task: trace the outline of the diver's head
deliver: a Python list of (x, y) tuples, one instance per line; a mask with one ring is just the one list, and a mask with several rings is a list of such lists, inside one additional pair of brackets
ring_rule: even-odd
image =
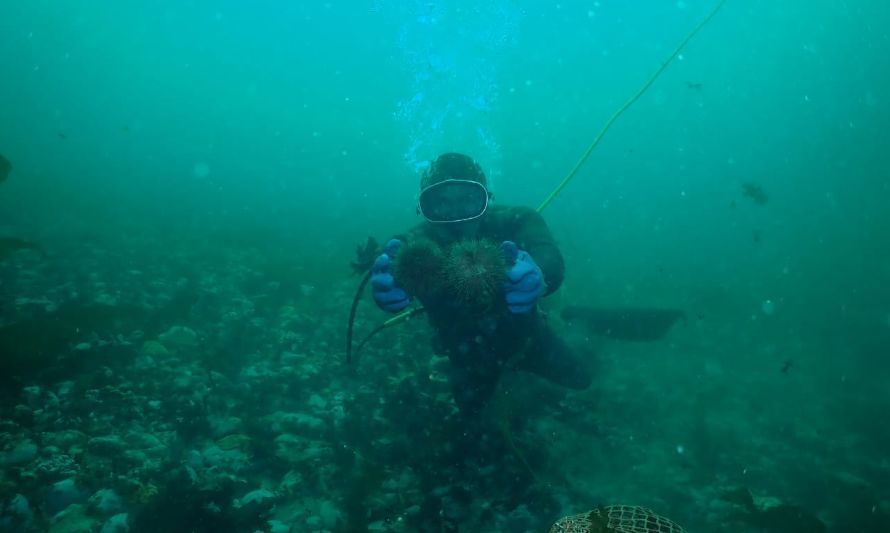
[(475, 234), (480, 222), (488, 207), (491, 195), (486, 186), (486, 177), (480, 166), (469, 156), (456, 153), (445, 153), (434, 160), (421, 176), (418, 213), (445, 234), (457, 237), (471, 237)]

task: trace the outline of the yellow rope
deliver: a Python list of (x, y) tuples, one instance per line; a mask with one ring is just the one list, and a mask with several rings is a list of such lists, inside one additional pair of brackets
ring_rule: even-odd
[(575, 176), (604, 136), (619, 117), (643, 95), (695, 35), (713, 18), (726, 2), (726, 0), (720, 0), (714, 9), (710, 12), (708, 16), (699, 23), (673, 51), (658, 69), (636, 93), (629, 98), (608, 120), (578, 161), (567, 175), (537, 208), (538, 213), (543, 211), (568, 184)]

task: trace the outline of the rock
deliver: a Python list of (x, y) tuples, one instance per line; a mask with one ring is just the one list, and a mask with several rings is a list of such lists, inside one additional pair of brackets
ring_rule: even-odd
[(51, 391), (47, 391), (44, 398), (42, 408), (43, 411), (56, 410), (60, 408), (61, 404), (60, 398), (56, 394)]
[(34, 410), (27, 405), (19, 404), (14, 407), (12, 418), (20, 424), (24, 426), (32, 426), (34, 422)]
[(132, 366), (133, 369), (139, 371), (154, 369), (158, 366), (157, 360), (158, 358), (143, 354), (135, 359)]
[(322, 368), (318, 364), (307, 362), (299, 366), (298, 377), (303, 381), (308, 381), (322, 373)]
[(70, 455), (71, 446), (76, 446), (80, 447), (87, 440), (87, 436), (82, 432), (75, 430), (65, 430), (49, 434), (48, 438), (44, 438), (44, 445), (55, 445), (62, 450), (67, 450)]
[(317, 394), (312, 394), (308, 401), (308, 405), (313, 408), (317, 411), (323, 411), (327, 405), (327, 401)]
[(99, 293), (95, 298), (93, 302), (101, 306), (115, 307), (118, 303), (118, 299), (110, 294), (102, 292), (104, 293)]
[(285, 474), (280, 483), (278, 489), (279, 493), (291, 496), (296, 495), (303, 484), (303, 479), (301, 474), (293, 470), (290, 470)]
[(125, 533), (129, 531), (128, 514), (126, 513), (121, 513), (113, 516), (106, 521), (101, 530), (100, 533)]
[(226, 472), (237, 473), (250, 465), (250, 457), (241, 450), (232, 450), (224, 451), (215, 445), (211, 445), (202, 452), (203, 462), (206, 467), (216, 467)]
[(95, 437), (89, 440), (87, 445), (90, 452), (97, 455), (111, 457), (118, 455), (123, 452), (126, 446), (123, 440), (118, 435), (111, 435), (107, 436)]
[(134, 448), (143, 450), (147, 449), (166, 448), (162, 442), (153, 434), (149, 433), (130, 431), (125, 437), (127, 444)]
[(325, 421), (317, 417), (303, 413), (293, 413), (278, 411), (264, 418), (264, 420), (270, 424), (273, 431), (279, 432), (284, 431), (289, 432), (318, 435), (325, 427)]
[(38, 408), (40, 405), (40, 399), (42, 390), (40, 386), (34, 385), (22, 389), (22, 393), (24, 394), (27, 404), (32, 408)]
[(286, 351), (281, 354), (280, 358), (280, 362), (285, 365), (295, 365), (301, 363), (307, 359), (307, 354), (288, 352)]
[(190, 375), (186, 374), (182, 374), (175, 377), (172, 382), (172, 386), (179, 391), (186, 393), (190, 393), (194, 390), (196, 378)]
[(320, 441), (310, 441), (307, 446), (304, 447), (301, 456), (303, 460), (314, 460), (320, 462), (325, 462), (331, 459), (333, 450), (328, 442)]
[(289, 463), (295, 464), (300, 463), (303, 459), (303, 451), (306, 446), (304, 440), (290, 434), (282, 434), (275, 438), (276, 449), (275, 456)]
[(86, 493), (79, 488), (73, 478), (67, 478), (53, 484), (46, 495), (46, 503), (44, 507), (44, 511), (48, 516), (52, 516), (69, 507), (83, 503), (86, 499)]
[(768, 508), (748, 517), (748, 521), (764, 531), (814, 533), (823, 533), (827, 531), (826, 525), (818, 518), (806, 510), (795, 505), (781, 504)]
[(863, 478), (851, 472), (843, 471), (839, 471), (834, 474), (835, 478), (841, 483), (846, 485), (853, 489), (865, 492), (872, 490), (871, 484)]
[(33, 519), (33, 512), (26, 497), (21, 494), (17, 494), (6, 504), (5, 508), (0, 507), (2, 517), (0, 517), (0, 531), (4, 531), (27, 530)]
[(221, 438), (216, 441), (217, 446), (222, 450), (225, 451), (235, 450), (248, 451), (250, 448), (252, 440), (249, 436), (242, 434), (232, 434)]
[(119, 495), (112, 489), (101, 489), (95, 493), (89, 498), (88, 502), (90, 510), (97, 514), (104, 516), (111, 516), (121, 512), (124, 508), (123, 502)]
[(20, 441), (11, 449), (0, 455), (0, 466), (11, 466), (24, 464), (29, 462), (36, 458), (38, 453), (38, 448), (36, 444), (28, 438)]
[(86, 495), (76, 484), (74, 478), (68, 478), (57, 482), (52, 485), (47, 493), (44, 511), (47, 515), (51, 516), (75, 504), (80, 504), (86, 499)]
[(240, 499), (235, 500), (234, 505), (236, 508), (251, 507), (255, 507), (259, 509), (267, 509), (273, 506), (275, 498), (275, 494), (269, 490), (263, 489), (257, 489), (248, 493)]
[(504, 531), (534, 531), (536, 519), (534, 515), (524, 503), (514, 509), (502, 515), (496, 519), (496, 529)]
[(773, 496), (765, 495), (760, 496), (752, 495), (754, 508), (760, 511), (765, 511), (770, 509), (779, 507), (783, 505), (783, 503), (780, 499)]
[(403, 493), (409, 490), (413, 485), (417, 484), (417, 481), (411, 470), (403, 470), (398, 478), (391, 478), (384, 481), (382, 485), (383, 489), (389, 492)]
[(26, 497), (21, 494), (16, 494), (6, 507), (6, 512), (18, 516), (25, 517), (29, 519), (33, 517), (33, 513)]
[(49, 533), (80, 533), (92, 531), (97, 525), (97, 521), (88, 515), (83, 505), (76, 504), (72, 504), (53, 517), (51, 525), (49, 529)]
[(119, 457), (122, 461), (124, 463), (132, 467), (136, 467), (142, 465), (148, 461), (148, 457), (143, 451), (139, 450), (125, 450)]
[(41, 455), (48, 458), (51, 458), (62, 453), (60, 449), (56, 446), (52, 445), (46, 445), (40, 452)]
[(231, 416), (226, 417), (210, 416), (209, 419), (213, 436), (217, 438), (236, 433), (243, 433), (243, 423), (241, 419), (237, 417)]
[(269, 527), (269, 533), (290, 533), (291, 529), (287, 524), (278, 520), (269, 520), (267, 523)]
[(320, 506), (317, 515), (320, 520), (321, 525), (327, 529), (336, 529), (342, 518), (342, 512), (330, 501), (325, 500)]
[(164, 345), (157, 341), (149, 340), (144, 343), (141, 349), (141, 354), (153, 358), (161, 358), (170, 354)]
[(195, 450), (190, 450), (187, 454), (185, 464), (195, 470), (200, 470), (204, 468), (204, 457), (199, 451)]
[(197, 334), (190, 328), (182, 326), (174, 326), (159, 336), (159, 341), (166, 346), (172, 346), (178, 348), (186, 348), (195, 346), (198, 342)]
[(248, 366), (242, 370), (241, 375), (242, 377), (251, 379), (262, 378), (274, 378), (278, 373), (278, 369), (265, 362), (263, 362)]
[(66, 397), (71, 393), (74, 388), (75, 382), (73, 381), (63, 381), (58, 384), (57, 389), (57, 393), (59, 397)]

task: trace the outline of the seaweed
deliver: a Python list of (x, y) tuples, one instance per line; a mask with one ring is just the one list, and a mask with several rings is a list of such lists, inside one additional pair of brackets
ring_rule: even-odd
[(363, 274), (371, 268), (376, 258), (381, 252), (378, 242), (370, 235), (364, 245), (356, 245), (356, 259), (349, 263), (355, 273), (359, 275)]

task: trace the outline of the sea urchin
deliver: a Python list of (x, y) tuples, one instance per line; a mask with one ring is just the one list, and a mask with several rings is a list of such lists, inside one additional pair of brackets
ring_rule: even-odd
[(433, 242), (425, 239), (410, 241), (401, 248), (395, 258), (393, 273), (396, 284), (403, 289), (410, 295), (423, 299), (438, 290), (441, 286), (444, 275), (443, 271), (444, 265), (443, 254), (439, 246)]
[(445, 258), (445, 287), (454, 298), (463, 303), (474, 308), (486, 309), (491, 307), (502, 290), (506, 274), (506, 260), (500, 247), (492, 241), (482, 240), (466, 240), (452, 245)]

